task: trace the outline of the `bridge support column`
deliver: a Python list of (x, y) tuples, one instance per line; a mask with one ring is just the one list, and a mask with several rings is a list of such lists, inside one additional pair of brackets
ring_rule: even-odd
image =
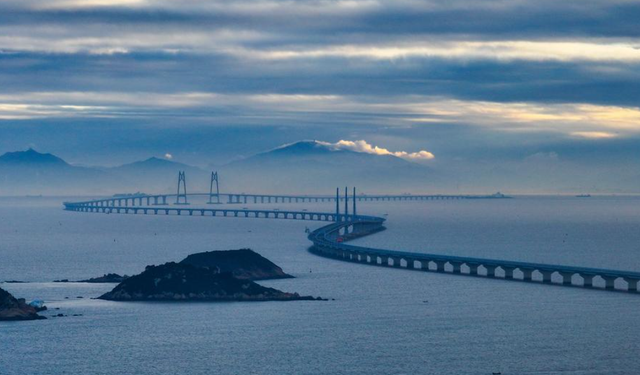
[(505, 274), (504, 278), (508, 280), (512, 280), (514, 278), (513, 275), (514, 267), (510, 267), (502, 266), (500, 267), (504, 270)]
[(584, 287), (589, 288), (593, 287), (593, 281), (594, 275), (585, 274), (581, 274), (581, 276), (583, 279), (583, 285)]
[(560, 276), (561, 275), (563, 279), (562, 284), (565, 285), (572, 285), (572, 279), (573, 273), (569, 272), (560, 272)]
[(461, 267), (462, 263), (460, 262), (450, 262), (453, 268), (453, 273), (458, 274), (462, 273), (461, 272)]
[(531, 269), (525, 269), (521, 268), (520, 270), (522, 271), (523, 275), (523, 280), (526, 281), (532, 281), (532, 276), (533, 270)]
[(627, 284), (627, 291), (633, 293), (637, 292), (638, 291), (637, 286), (639, 279), (637, 279), (626, 277), (622, 277), (623, 279)]
[(604, 276), (601, 275), (601, 276), (605, 281), (605, 289), (610, 290), (616, 289), (615, 288), (615, 281), (617, 278), (618, 277)]
[(434, 261), (436, 264), (437, 265), (436, 272), (445, 272), (445, 266), (447, 262), (445, 261)]
[(367, 263), (368, 263), (368, 258), (367, 254), (360, 254), (360, 262)]
[(420, 260), (421, 266), (421, 270), (424, 271), (430, 271), (429, 266), (430, 261), (428, 260)]
[(542, 282), (545, 283), (551, 283), (551, 277), (554, 271), (544, 270), (539, 270), (542, 274), (543, 275), (543, 279)]
[(624, 278), (624, 279), (627, 283), (627, 290), (630, 292), (634, 292), (634, 293), (638, 291), (637, 285), (639, 280), (637, 279), (628, 278)]
[(406, 267), (408, 269), (414, 269), (415, 267), (415, 260), (413, 259), (406, 259), (407, 264)]
[(469, 270), (469, 274), (473, 276), (477, 276), (478, 275), (478, 271), (479, 265), (477, 264), (468, 264)]
[(497, 267), (498, 266), (488, 265), (483, 265), (486, 270), (487, 270), (487, 274), (486, 276), (491, 278), (495, 277), (495, 271)]
[(389, 266), (389, 258), (384, 256), (380, 256), (381, 262), (380, 264), (383, 266)]
[(391, 258), (393, 261), (393, 267), (397, 267), (397, 268), (401, 267), (401, 258)]

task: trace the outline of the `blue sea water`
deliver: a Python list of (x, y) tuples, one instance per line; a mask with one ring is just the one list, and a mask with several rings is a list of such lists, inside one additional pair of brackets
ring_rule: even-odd
[[(0, 375), (27, 374), (492, 374), (634, 374), (640, 372), (640, 295), (635, 295), (373, 267), (326, 259), (309, 253), (304, 227), (315, 228), (323, 224), (282, 220), (89, 214), (63, 211), (58, 198), (0, 198), (0, 280), (22, 280), (30, 283), (0, 285), (18, 297), (44, 299), (49, 309), (44, 321), (0, 323)], [(393, 249), (634, 270), (640, 270), (640, 198), (605, 197), (520, 197), (508, 200), (498, 200), (360, 203), (359, 212), (387, 216), (387, 230), (354, 242), (364, 245)], [(114, 287), (108, 284), (50, 283), (55, 279), (82, 279), (112, 272), (132, 274), (141, 272), (146, 265), (180, 260), (193, 252), (251, 247), (297, 278), (261, 283), (287, 291), (336, 299), (324, 302), (196, 303), (121, 303), (90, 299)], [(332, 204), (297, 204), (298, 209), (332, 210)], [(49, 317), (59, 312), (68, 316), (60, 318)]]

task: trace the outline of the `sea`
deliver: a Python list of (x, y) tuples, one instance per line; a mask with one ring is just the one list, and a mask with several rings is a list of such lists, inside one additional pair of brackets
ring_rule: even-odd
[[(45, 300), (47, 320), (23, 322), (0, 322), (0, 375), (119, 374), (280, 374), (640, 374), (640, 295), (388, 268), (356, 264), (320, 257), (310, 252), (305, 230), (319, 228), (323, 223), (288, 220), (82, 213), (63, 211), (62, 202), (81, 198), (28, 197), (0, 199), (0, 281), (24, 281), (0, 285), (17, 297)], [(519, 196), (512, 199), (487, 199), (413, 202), (359, 202), (358, 212), (386, 217), (385, 231), (352, 242), (360, 245), (399, 250), (640, 271), (640, 197), (594, 197)], [(296, 278), (259, 282), (272, 288), (330, 299), (326, 301), (194, 303), (114, 302), (94, 299), (113, 288), (115, 284), (53, 283), (58, 279), (80, 280), (109, 273), (138, 274), (148, 265), (176, 261), (199, 251), (250, 248), (276, 263)], [(332, 203), (259, 205), (265, 208), (332, 211)]]

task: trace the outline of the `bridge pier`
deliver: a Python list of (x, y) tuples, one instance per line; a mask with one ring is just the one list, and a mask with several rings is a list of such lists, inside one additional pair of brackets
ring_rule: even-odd
[(436, 264), (436, 272), (445, 272), (445, 266), (447, 262), (445, 261), (441, 261), (437, 260), (433, 262), (437, 263)]
[(559, 272), (559, 273), (562, 277), (563, 281), (562, 282), (563, 285), (572, 285), (572, 279), (573, 273), (571, 272)]
[(616, 289), (615, 288), (615, 281), (617, 278), (618, 277), (607, 276), (601, 275), (601, 276), (605, 281), (605, 289), (610, 290)]
[(467, 263), (467, 264), (469, 268), (469, 275), (476, 276), (478, 275), (478, 269), (480, 265), (479, 264)]
[(514, 279), (513, 274), (515, 267), (512, 267), (502, 266), (500, 267), (504, 270), (504, 274), (505, 272), (504, 278), (508, 280), (512, 280)]
[(528, 282), (532, 281), (532, 277), (533, 269), (521, 268), (520, 269), (523, 274), (523, 280)]
[(411, 269), (415, 269), (415, 260), (413, 259), (406, 259), (406, 268)]
[(487, 272), (486, 276), (492, 278), (496, 277), (495, 276), (495, 271), (497, 267), (498, 266), (490, 265), (483, 265)]
[(623, 279), (627, 282), (627, 290), (630, 292), (637, 292), (638, 290), (637, 285), (639, 280), (637, 279), (629, 278), (627, 277)]
[(587, 274), (580, 274), (580, 275), (583, 279), (583, 286), (587, 288), (592, 288), (593, 286), (593, 279), (595, 275)]
[(453, 273), (458, 274), (462, 273), (461, 272), (461, 265), (464, 263), (458, 262), (448, 262), (452, 265), (453, 269)]
[(552, 282), (551, 278), (554, 271), (546, 270), (539, 270), (543, 277), (542, 282), (545, 283), (550, 283)]

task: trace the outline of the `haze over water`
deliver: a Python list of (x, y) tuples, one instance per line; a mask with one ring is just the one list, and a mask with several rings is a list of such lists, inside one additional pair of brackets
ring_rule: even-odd
[[(18, 279), (34, 283), (1, 285), (19, 297), (44, 299), (51, 310), (45, 316), (60, 312), (74, 316), (22, 323), (0, 323), (0, 375), (8, 374), (230, 374), (489, 374), (496, 371), (505, 374), (630, 374), (639, 369), (640, 298), (635, 295), (372, 267), (326, 259), (309, 253), (305, 227), (315, 228), (323, 224), (282, 220), (88, 214), (62, 211), (60, 199), (43, 198), (0, 199), (0, 280)], [(391, 249), (632, 270), (640, 270), (640, 198), (614, 197), (519, 197), (509, 200), (477, 200), (413, 202), (364, 202), (359, 205), (360, 214), (388, 215), (387, 230), (353, 243)], [(111, 284), (53, 284), (52, 279), (83, 279), (111, 272), (132, 274), (141, 272), (146, 265), (179, 260), (194, 252), (251, 247), (297, 278), (259, 283), (283, 290), (336, 299), (324, 302), (198, 303), (124, 303), (90, 300), (115, 286)], [(333, 204), (296, 204), (297, 209), (331, 211)]]

